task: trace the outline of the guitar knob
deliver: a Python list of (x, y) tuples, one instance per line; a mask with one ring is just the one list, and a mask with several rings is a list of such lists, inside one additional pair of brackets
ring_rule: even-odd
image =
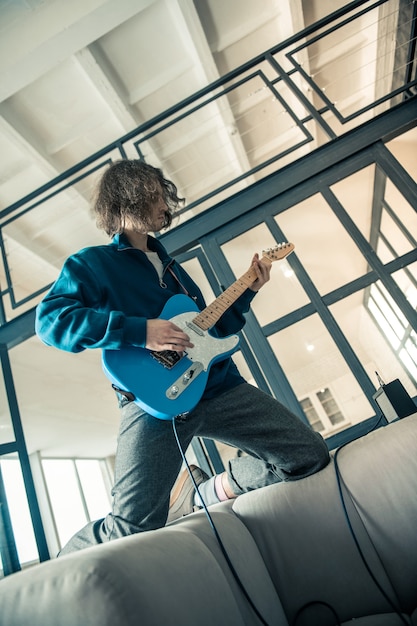
[(177, 385), (173, 385), (170, 390), (170, 394), (173, 396), (177, 395), (179, 391), (179, 387)]
[(185, 384), (189, 382), (191, 378), (191, 376), (189, 372), (185, 372), (187, 373), (184, 373), (183, 377), (183, 381)]

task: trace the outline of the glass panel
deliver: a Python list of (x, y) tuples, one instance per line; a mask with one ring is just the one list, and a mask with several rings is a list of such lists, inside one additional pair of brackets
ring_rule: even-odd
[(184, 262), (181, 262), (182, 267), (187, 271), (198, 286), (202, 292), (207, 305), (211, 304), (215, 298), (215, 296), (198, 258), (196, 257)]
[(59, 538), (62, 546), (81, 528), (85, 525), (88, 520), (84, 508), (74, 464), (72, 460), (51, 460), (42, 460), (42, 462), (45, 478)]
[(105, 482), (100, 461), (95, 459), (83, 460), (77, 459), (75, 462), (84, 496), (88, 510), (89, 516), (91, 520), (99, 519), (107, 515), (110, 509), (111, 505), (109, 494)]
[(26, 443), (30, 454), (35, 451), (47, 451), (49, 457), (103, 458), (115, 453), (119, 423), (119, 413), (115, 394), (101, 368), (101, 354), (99, 350), (89, 350), (76, 354), (67, 352), (46, 346), (36, 336), (16, 346), (10, 352), (10, 358)]
[[(295, 243), (295, 251), (320, 293), (325, 294), (366, 273), (367, 265), (366, 261), (325, 200), (319, 193), (292, 207), (275, 219), (291, 241)], [(352, 195), (352, 188), (348, 191)]]
[(417, 333), (411, 331), (409, 338), (405, 340), (403, 348), (399, 350), (399, 356), (400, 360), (403, 364), (407, 371), (416, 383), (417, 387)]
[(7, 396), (6, 391), (3, 371), (4, 370), (0, 369), (0, 444), (11, 442), (15, 440), (15, 436), (11, 418)]
[(376, 317), (379, 324), (384, 326), (384, 334), (388, 337), (390, 342), (394, 347), (398, 347), (399, 343), (403, 337), (405, 330), (408, 325), (406, 318), (394, 302), (382, 284), (378, 282), (370, 287), (370, 297), (367, 303), (368, 309), (371, 310)]
[(392, 277), (398, 285), (400, 287), (401, 291), (410, 303), (413, 308), (417, 309), (417, 261), (396, 272), (392, 274)]
[[(407, 325), (404, 335), (403, 347), (400, 349), (399, 356), (401, 362), (413, 380), (417, 383), (417, 333)], [(417, 309), (417, 263), (413, 263), (393, 274), (392, 277), (399, 286), (401, 290), (413, 308)]]
[(414, 180), (417, 180), (417, 162), (416, 158), (417, 146), (417, 127), (415, 127), (386, 144), (386, 146)]
[[(384, 198), (385, 210), (383, 213), (381, 223), (381, 232), (394, 249), (397, 256), (405, 253), (415, 248), (415, 239), (417, 236), (417, 212), (406, 200), (389, 178), (386, 182), (385, 194)], [(391, 219), (385, 223), (388, 212)]]
[[(309, 301), (304, 291), (301, 287), (286, 258), (276, 262), (272, 267), (270, 282), (260, 291), (252, 302), (251, 308), (262, 326), (308, 303)], [(222, 249), (236, 277), (242, 276), (249, 268), (253, 255), (256, 251), (261, 255), (263, 250), (275, 246), (278, 242), (272, 239), (271, 233), (265, 224), (261, 224), (226, 243), (222, 245)]]
[(376, 246), (376, 250), (377, 254), (381, 261), (385, 264), (394, 259), (394, 254), (393, 256), (392, 250), (383, 239), (379, 238), (378, 242)]
[(249, 383), (254, 386), (257, 386), (250, 369), (241, 351), (240, 350), (232, 355), (232, 358), (238, 368), (239, 372), (245, 379)]
[[(270, 343), (280, 362), (292, 386), (297, 397), (301, 400), (315, 395), (317, 391), (327, 387), (331, 389), (331, 394), (345, 418), (344, 428), (372, 417), (375, 413), (338, 349), (318, 315), (313, 315), (283, 330), (269, 338)], [(336, 430), (342, 430), (339, 423)], [(333, 434), (329, 428), (328, 434)]]
[(306, 398), (299, 401), (303, 409), (304, 413), (308, 420), (311, 426), (315, 431), (322, 432), (325, 430), (324, 424), (320, 419), (318, 414), (310, 398)]
[(348, 213), (350, 217), (367, 241), (370, 242), (371, 233), (372, 209), (374, 192), (375, 170), (376, 166), (374, 164), (362, 169), (334, 184), (330, 188)]
[[(91, 189), (97, 175), (89, 175), (72, 187), (58, 192), (52, 191), (39, 200), (38, 207), (35, 203), (30, 211), (27, 207), (22, 208), (21, 214), (2, 228), (14, 298), (18, 302), (30, 297), (38, 290), (44, 288), (56, 278), (63, 262), (70, 254), (83, 247), (107, 242), (107, 237), (96, 228), (90, 211)], [(5, 306), (8, 319), (35, 305), (39, 299), (37, 295), (36, 298), (18, 308), (16, 313), (10, 308), (9, 298), (5, 298)]]
[(1, 459), (1, 468), (9, 510), (19, 561), (22, 564), (34, 561), (39, 559), (28, 502), (19, 460), (17, 459)]
[(335, 425), (343, 421), (344, 421), (344, 416), (340, 411), (338, 406), (329, 389), (325, 388), (316, 394), (322, 406), (332, 425)]
[(363, 169), (331, 186), (332, 191), (345, 208), (362, 234), (371, 245), (381, 260), (385, 263), (415, 248), (415, 238), (417, 231), (417, 215), (415, 211), (396, 187), (377, 166), (372, 165)]
[[(361, 291), (332, 305), (330, 309), (373, 383), (378, 387), (376, 371), (386, 383), (398, 378), (412, 397), (416, 392), (415, 387), (399, 359), (395, 357), (394, 349), (400, 349), (401, 340), (381, 312), (377, 315), (380, 310), (376, 304), (368, 309), (364, 303), (372, 301), (365, 299), (366, 291)], [(397, 332), (404, 334), (405, 326), (397, 320), (396, 328)], [(388, 308), (385, 300), (385, 311), (392, 316), (394, 309)], [(380, 300), (385, 293), (378, 289), (378, 293)], [(390, 342), (390, 338), (397, 344), (395, 348)], [(375, 284), (375, 293), (380, 285)]]

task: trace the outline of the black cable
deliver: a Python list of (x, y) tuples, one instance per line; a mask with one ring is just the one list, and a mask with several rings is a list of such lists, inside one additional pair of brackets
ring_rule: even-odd
[[(345, 443), (337, 449), (334, 455), (334, 464), (339, 495), (348, 527), (357, 549), (363, 563), (374, 583), (387, 602), (403, 623), (409, 626), (409, 622), (404, 617), (400, 609), (394, 604), (378, 581), (367, 561), (360, 546), (359, 541), (355, 533), (347, 510), (342, 488), (342, 478), (337, 459), (337, 457), (340, 452), (345, 446), (363, 436), (360, 436), (353, 440)], [(369, 434), (376, 429), (382, 418), (382, 415), (377, 422), (364, 436)], [(351, 497), (353, 502), (353, 497), (345, 482), (344, 485), (347, 492)]]
[[(349, 444), (369, 434), (378, 427), (383, 417), (382, 415), (373, 427), (363, 435), (361, 435), (354, 439), (345, 443), (336, 450), (334, 457), (334, 463), (339, 495), (348, 527), (356, 546), (362, 561), (369, 574), (380, 592), (393, 610), (400, 618), (403, 623), (409, 626), (409, 622), (406, 621), (400, 610), (396, 607), (377, 580), (366, 560), (355, 533), (347, 510), (342, 488), (341, 484), (342, 478), (337, 460), (337, 456), (342, 449)], [(319, 601), (312, 601), (302, 606), (296, 614), (292, 625), (295, 626), (303, 611), (308, 608), (315, 605), (322, 605), (331, 610), (336, 620), (336, 626), (340, 626), (340, 621), (338, 616), (332, 607), (326, 603)], [(345, 488), (348, 493), (353, 498), (345, 483), (344, 484)]]
[[(409, 626), (409, 622), (404, 617), (400, 610), (391, 600), (376, 578), (370, 567), (362, 550), (353, 528), (346, 506), (341, 483), (342, 479), (337, 460), (337, 456), (344, 447), (360, 438), (369, 434), (377, 428), (382, 419), (382, 415), (377, 422), (369, 431), (353, 440), (347, 442), (338, 448), (334, 455), (334, 463), (339, 495), (348, 527), (362, 561), (374, 583), (389, 605), (405, 625)], [(173, 431), (181, 456), (186, 467), (195, 490), (199, 497), (210, 525), (212, 529), (228, 566), (236, 582), (253, 610), (264, 626), (268, 626), (268, 624), (264, 619), (253, 602), (238, 575), (232, 563), (200, 492), (180, 443), (177, 431), (174, 417), (172, 420)], [(331, 605), (321, 601), (311, 601), (300, 608), (296, 613), (293, 624), (299, 619), (303, 611), (312, 606), (317, 605), (321, 605), (331, 610), (336, 621), (336, 626), (340, 626), (340, 620), (336, 612)], [(345, 488), (351, 497), (353, 497), (345, 483)]]
[(329, 609), (332, 614), (332, 616), (336, 619), (335, 626), (341, 626), (340, 620), (336, 612), (332, 606), (325, 602), (321, 601), (312, 601), (303, 605), (297, 612), (294, 618), (293, 622), (293, 626), (296, 626), (296, 624), (303, 612), (307, 609), (314, 606), (324, 606), (325, 608)]
[(181, 456), (189, 474), (195, 490), (199, 497), (211, 528), (214, 534), (227, 564), (235, 580), (255, 614), (264, 626), (269, 626), (268, 624), (262, 616), (250, 597), (246, 589), (234, 567), (219, 534), (206, 505), (201, 495), (197, 484), (195, 480), (181, 445), (176, 428), (175, 420), (175, 416), (172, 420), (172, 425), (174, 434)]

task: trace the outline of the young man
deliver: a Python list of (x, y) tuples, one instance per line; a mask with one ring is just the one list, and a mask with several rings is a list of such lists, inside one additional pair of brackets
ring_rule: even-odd
[[(172, 259), (159, 241), (151, 235), (170, 225), (173, 213), (181, 201), (174, 184), (166, 179), (160, 170), (137, 160), (124, 160), (112, 164), (105, 172), (99, 184), (94, 207), (98, 225), (113, 239), (109, 244), (84, 249), (68, 258), (58, 278), (37, 309), (36, 332), (47, 345), (73, 352), (96, 348), (116, 350), (133, 346), (158, 351), (168, 350), (182, 353), (193, 346), (189, 335), (169, 320), (158, 319), (165, 303), (173, 294), (184, 293), (193, 298), (201, 310), (206, 306), (199, 288), (181, 266)], [(211, 438), (236, 447), (246, 453), (231, 460), (225, 473), (209, 479), (199, 468), (193, 466), (192, 471), (204, 502), (208, 505), (278, 481), (300, 479), (323, 468), (329, 461), (328, 449), (322, 438), (276, 400), (245, 382), (231, 359), (227, 358), (211, 367), (203, 396), (196, 408), (176, 420), (176, 427), (183, 451), (195, 436)], [(171, 493), (182, 464), (171, 421), (158, 419), (143, 411), (132, 399), (128, 389), (117, 393), (121, 419), (116, 457), (112, 512), (103, 519), (90, 523), (78, 532), (62, 550), (62, 554), (124, 536), (164, 526), (166, 522), (190, 513), (201, 504), (195, 496), (191, 479), (185, 472)], [(219, 337), (237, 333), (245, 324), (244, 316), (257, 292), (269, 279), (270, 268), (255, 253), (251, 265), (256, 275), (254, 282), (221, 317), (213, 330)]]

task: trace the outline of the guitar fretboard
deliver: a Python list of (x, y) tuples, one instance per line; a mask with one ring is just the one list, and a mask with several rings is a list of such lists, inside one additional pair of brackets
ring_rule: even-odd
[[(193, 319), (193, 323), (203, 330), (207, 330), (215, 325), (220, 318), (226, 311), (240, 296), (247, 288), (251, 286), (256, 279), (257, 275), (254, 269), (250, 268), (247, 272), (230, 286), (207, 307), (198, 315)], [(261, 261), (271, 264), (271, 262), (267, 257), (263, 257)]]

